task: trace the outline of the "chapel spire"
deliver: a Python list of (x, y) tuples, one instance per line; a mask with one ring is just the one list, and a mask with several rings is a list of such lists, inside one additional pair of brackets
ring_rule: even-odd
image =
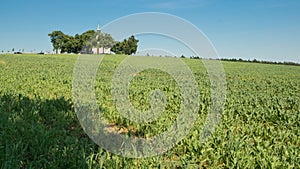
[(101, 33), (100, 23), (99, 25), (98, 23), (97, 32), (100, 33)]

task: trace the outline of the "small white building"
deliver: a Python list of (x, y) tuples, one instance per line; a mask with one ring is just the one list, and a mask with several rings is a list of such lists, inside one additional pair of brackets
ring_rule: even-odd
[[(93, 47), (92, 49), (92, 53), (95, 54), (111, 54), (111, 48), (99, 47)], [(100, 34), (101, 33), (101, 29), (99, 24), (98, 23), (97, 33)], [(96, 36), (96, 38), (97, 40), (99, 36)]]
[(92, 53), (95, 54), (111, 54), (111, 48), (107, 48), (101, 47), (99, 48), (92, 48)]

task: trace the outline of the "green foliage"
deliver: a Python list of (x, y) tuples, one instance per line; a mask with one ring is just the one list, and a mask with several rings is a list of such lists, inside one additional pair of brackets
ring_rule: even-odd
[(60, 50), (61, 53), (81, 53), (79, 52), (83, 51), (86, 53), (91, 53), (92, 48), (95, 47), (100, 47), (111, 48), (115, 44), (114, 40), (111, 36), (110, 34), (104, 33), (99, 33), (92, 30), (89, 30), (80, 35), (76, 34), (73, 38), (73, 36), (67, 35), (60, 31), (54, 31), (51, 33), (47, 35), (50, 36), (51, 42), (56, 53)]
[(54, 31), (51, 33), (47, 35), (50, 36), (51, 42), (55, 51), (56, 51), (57, 54), (59, 49), (60, 50), (62, 48), (64, 39), (66, 35), (63, 32), (59, 31)]
[(90, 30), (83, 33), (83, 34), (75, 36), (75, 38), (80, 39), (80, 44), (82, 44), (82, 50), (86, 52), (84, 53), (91, 53), (91, 51), (92, 47), (93, 47), (91, 43), (87, 43), (90, 42), (93, 37), (94, 37), (96, 33), (94, 30)]
[(132, 36), (127, 39), (129, 40), (125, 39), (124, 38), (123, 42), (118, 42), (113, 46), (111, 50), (117, 54), (121, 54), (130, 55), (136, 53), (138, 45), (139, 40), (135, 39), (135, 38), (132, 34)]
[[(0, 168), (300, 168), (300, 112), (300, 73), (300, 67), (294, 66), (274, 65), (238, 62), (223, 62), (226, 75), (228, 91), (225, 109), (221, 123), (206, 143), (201, 144), (199, 140), (200, 133), (210, 105), (210, 82), (205, 69), (200, 60), (182, 59), (191, 69), (199, 86), (200, 97), (199, 102), (200, 106), (199, 117), (188, 135), (172, 149), (159, 156), (142, 159), (133, 159), (125, 158), (112, 154), (93, 143), (83, 131), (74, 112), (72, 98), (72, 79), (74, 65), (77, 59), (77, 55), (46, 55), (42, 57), (37, 55), (12, 55), (2, 54), (0, 60)], [(138, 124), (122, 117), (116, 109), (111, 93), (111, 82), (115, 69), (126, 56), (114, 55), (116, 56), (105, 56), (99, 68), (95, 85), (96, 94), (100, 109), (108, 121), (115, 126), (115, 131), (123, 131), (124, 133), (147, 138), (167, 130), (177, 116), (180, 105), (180, 93), (175, 81), (167, 73), (151, 69), (136, 74), (130, 84), (130, 99), (133, 106), (140, 110), (147, 110), (150, 105), (148, 98), (150, 92), (154, 89), (158, 88), (164, 92), (168, 101), (165, 112), (155, 122), (147, 124)]]
[(115, 42), (111, 35), (107, 33), (96, 32), (86, 41), (85, 48), (86, 53), (92, 53), (91, 50), (94, 47), (99, 48), (103, 47), (104, 48), (112, 48), (114, 46)]
[[(244, 60), (240, 58), (239, 59), (233, 58), (229, 59), (223, 58), (220, 60), (224, 61), (239, 62), (251, 62), (255, 63), (270, 64), (288, 65), (300, 66), (300, 63), (292, 62), (285, 62), (287, 61), (283, 62), (270, 61), (256, 60), (258, 59), (249, 60)], [(199, 57), (191, 57), (191, 59), (196, 59), (198, 58), (199, 60)]]

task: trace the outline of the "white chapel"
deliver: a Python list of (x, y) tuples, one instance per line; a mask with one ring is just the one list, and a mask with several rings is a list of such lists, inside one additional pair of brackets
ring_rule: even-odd
[[(95, 54), (111, 54), (111, 48), (99, 47), (93, 47), (92, 49), (92, 53)], [(99, 24), (98, 23), (97, 34), (96, 38), (98, 41), (99, 36), (100, 33), (101, 35), (101, 29)], [(100, 42), (96, 42), (98, 43)]]

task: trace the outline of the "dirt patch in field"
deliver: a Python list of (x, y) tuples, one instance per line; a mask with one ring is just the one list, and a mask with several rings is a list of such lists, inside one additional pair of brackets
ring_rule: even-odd
[(104, 128), (104, 131), (108, 133), (121, 134), (128, 134), (126, 133), (130, 132), (134, 135), (135, 133), (133, 129), (133, 127), (127, 127), (129, 128), (121, 127), (121, 128), (117, 126), (119, 125), (114, 124), (110, 124), (108, 125)]
[(115, 124), (109, 124), (111, 125), (107, 125), (104, 129), (106, 132), (111, 133), (116, 133), (121, 134), (128, 133), (128, 129), (124, 128), (120, 128)]
[(6, 61), (4, 60), (0, 60), (0, 65), (6, 65)]

